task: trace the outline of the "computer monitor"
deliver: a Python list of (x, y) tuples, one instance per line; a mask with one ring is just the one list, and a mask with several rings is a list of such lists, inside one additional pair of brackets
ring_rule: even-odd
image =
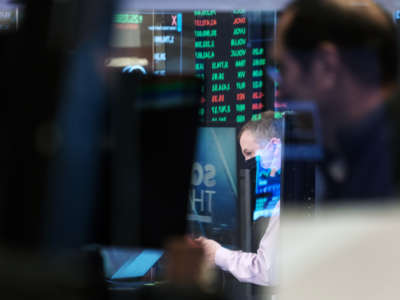
[(105, 247), (100, 250), (103, 259), (104, 269), (104, 274), (107, 281), (112, 284), (117, 283), (120, 285), (126, 284), (126, 286), (138, 285), (138, 286), (158, 280), (162, 280), (161, 272), (155, 272), (156, 268), (163, 257), (164, 251), (160, 249), (142, 249), (138, 248), (132, 249), (131, 248)]
[(191, 188), (189, 194), (189, 200), (188, 215), (189, 225), (188, 232), (194, 236), (204, 236), (218, 241), (222, 244), (228, 247), (238, 247), (238, 224), (237, 220), (238, 212), (237, 164), (236, 139), (236, 128), (232, 127), (200, 127), (198, 131), (198, 135), (195, 159), (193, 164), (191, 182)]
[(112, 164), (111, 229), (111, 245), (135, 247), (162, 248), (170, 237), (186, 234), (186, 210), (190, 185), (190, 179), (194, 157), (197, 133), (201, 80), (193, 76), (147, 76), (141, 78), (130, 73), (115, 74), (119, 81), (111, 95), (112, 118), (111, 123), (111, 136), (115, 138)]

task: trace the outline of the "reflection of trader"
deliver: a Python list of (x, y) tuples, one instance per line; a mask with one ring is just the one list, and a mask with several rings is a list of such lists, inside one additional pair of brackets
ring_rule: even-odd
[[(232, 251), (221, 246), (218, 242), (202, 237), (195, 239), (204, 249), (206, 258), (210, 264), (218, 266), (224, 271), (228, 271), (240, 281), (252, 283), (260, 285), (273, 285), (275, 281), (273, 273), (273, 267), (274, 255), (279, 224), (279, 214), (275, 214), (271, 218), (268, 226), (260, 242), (259, 247), (256, 253), (248, 253), (240, 251)], [(259, 155), (264, 168), (270, 169), (270, 176), (275, 176), (280, 170), (280, 139), (279, 128), (274, 118), (274, 112), (268, 111), (261, 114), (261, 119), (257, 121), (250, 121), (243, 126), (238, 136), (241, 149), (245, 159), (249, 160)], [(278, 202), (274, 211), (279, 211), (279, 207), (280, 203)]]

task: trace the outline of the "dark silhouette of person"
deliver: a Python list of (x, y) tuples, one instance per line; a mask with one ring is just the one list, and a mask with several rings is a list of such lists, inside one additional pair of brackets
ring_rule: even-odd
[(283, 12), (278, 23), (277, 39), (270, 53), (280, 69), (279, 88), (279, 96), (282, 101), (298, 100), (313, 101), (319, 113), (324, 150), (324, 158), (318, 167), (316, 188), (320, 205), (380, 203), (385, 199), (391, 199), (396, 193), (396, 126), (390, 116), (391, 109), (397, 90), (398, 66), (398, 49), (396, 28), (390, 15), (383, 8), (371, 1), (347, 1), (337, 0), (319, 1), (297, 0), (290, 3)]

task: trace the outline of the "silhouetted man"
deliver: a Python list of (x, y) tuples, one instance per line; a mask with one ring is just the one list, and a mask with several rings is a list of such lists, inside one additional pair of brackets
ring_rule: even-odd
[(313, 101), (318, 108), (324, 147), (324, 159), (319, 168), (320, 174), (317, 185), (323, 204), (334, 204), (356, 200), (362, 203), (373, 203), (365, 199), (370, 199), (392, 197), (395, 191), (394, 168), (395, 162), (392, 152), (395, 148), (392, 123), (388, 121), (387, 106), (396, 89), (398, 54), (395, 26), (390, 15), (372, 1), (350, 1), (340, 0), (318, 1), (297, 0), (288, 5), (280, 19), (277, 32), (277, 39), (271, 54), (278, 64), (281, 73), (280, 80), (280, 96), (284, 101), (297, 100)]

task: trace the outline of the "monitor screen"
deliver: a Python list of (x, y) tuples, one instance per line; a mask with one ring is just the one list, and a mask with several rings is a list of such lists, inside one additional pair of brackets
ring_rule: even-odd
[(201, 81), (193, 76), (150, 76), (141, 78), (133, 74), (117, 74), (117, 84), (111, 92), (111, 105), (112, 109), (111, 128), (114, 139), (114, 153), (112, 161), (112, 199), (111, 203), (112, 221), (111, 243), (115, 245), (161, 248), (168, 239), (186, 232), (186, 208), (188, 201), (188, 194), (198, 126), (197, 118)]
[[(277, 204), (280, 200), (281, 182), (281, 167), (279, 162), (279, 167), (275, 175), (271, 177), (271, 169), (267, 167), (263, 161), (265, 158), (259, 155), (256, 158), (255, 180), (254, 189), (254, 195), (253, 214), (252, 218), (254, 222), (261, 218), (268, 218), (275, 215), (279, 215), (279, 209), (277, 208)], [(272, 149), (269, 154), (272, 156), (276, 150)], [(281, 151), (279, 150), (279, 156), (281, 156)], [(280, 145), (276, 146), (280, 148)]]
[[(101, 256), (102, 254), (106, 280), (107, 279), (111, 282), (124, 282), (128, 281), (141, 282), (145, 281), (146, 276), (150, 275), (149, 273), (157, 267), (164, 254), (164, 251), (157, 249), (141, 249), (137, 248), (133, 249), (120, 248), (116, 247), (104, 247), (101, 251)], [(156, 279), (154, 278), (148, 278), (147, 281), (150, 279)]]
[(191, 185), (191, 189), (189, 193), (189, 212), (188, 216), (189, 224), (189, 232), (195, 236), (205, 236), (217, 240), (221, 243), (228, 246), (237, 245), (237, 218), (238, 210), (237, 205), (238, 197), (237, 182), (236, 129), (231, 127), (218, 128), (210, 127), (201, 127), (198, 131), (197, 148), (192, 170)]

